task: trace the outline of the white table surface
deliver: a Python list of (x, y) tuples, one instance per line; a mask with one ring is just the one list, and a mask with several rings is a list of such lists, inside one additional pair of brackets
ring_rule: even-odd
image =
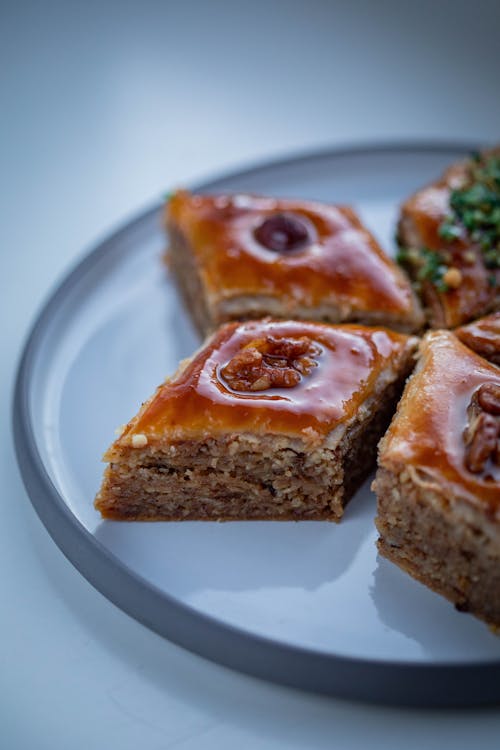
[(420, 138), (500, 140), (500, 7), (497, 2), (333, 2), (314, 0), (307, 2), (96, 2), (4, 2), (0, 4), (0, 188), (1, 328), (2, 522), (0, 526), (1, 613), (0, 622), (0, 747), (12, 749), (105, 748), (240, 748), (498, 748), (500, 732), (499, 710), (425, 711), (381, 708), (325, 698), (277, 687), (230, 671), (183, 651), (139, 625), (98, 594), (63, 557), (33, 512), (16, 467), (10, 431), (10, 402), (16, 364), (25, 335), (43, 301), (68, 268), (108, 231), (155, 200), (165, 189), (254, 161), (320, 146), (367, 141)]

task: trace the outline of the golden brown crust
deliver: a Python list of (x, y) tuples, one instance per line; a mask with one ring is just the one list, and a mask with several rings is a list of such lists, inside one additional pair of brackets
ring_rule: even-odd
[(103, 484), (94, 504), (103, 517), (114, 520), (143, 520), (168, 521), (191, 520), (318, 520), (339, 521), (348, 502), (374, 466), (378, 439), (387, 426), (401, 392), (404, 379), (411, 366), (412, 358), (409, 350), (390, 377), (379, 382), (377, 389), (338, 441), (324, 441), (313, 445), (305, 438), (271, 435), (231, 434), (194, 440), (174, 441), (162, 446), (146, 446), (126, 452), (106, 469)]
[(467, 465), (467, 442), (466, 431), (469, 420), (468, 408), (476, 393), (486, 384), (500, 385), (500, 371), (481, 358), (458, 341), (451, 332), (437, 331), (427, 334), (421, 346), (421, 357), (414, 373), (408, 383), (391, 426), (381, 442), (378, 465), (390, 471), (402, 464), (412, 469), (416, 482), (429, 489), (438, 487), (450, 498), (460, 498), (492, 517), (500, 517), (500, 467), (493, 461), (488, 461), (482, 472), (473, 473)]
[[(373, 466), (377, 442), (387, 425), (401, 391), (402, 384), (412, 365), (417, 339), (382, 329), (292, 322), (264, 321), (224, 326), (146, 403), (105, 456), (109, 466), (95, 504), (104, 517), (117, 519), (156, 520), (252, 518), (339, 519), (348, 500)], [(220, 374), (233, 361), (238, 375), (238, 354), (244, 351), (260, 352), (274, 360), (274, 367), (292, 370), (301, 379), (284, 387), (271, 381), (261, 390), (251, 390), (252, 380), (245, 371), (235, 390)]]
[[(230, 323), (220, 328), (178, 374), (163, 384), (143, 407), (136, 418), (129, 424), (108, 455), (108, 460), (131, 445), (131, 441), (144, 438), (151, 444), (166, 439), (243, 432), (284, 434), (318, 440), (350, 420), (370, 394), (379, 377), (390, 369), (415, 348), (416, 339), (386, 330), (353, 325), (334, 326), (318, 323), (264, 320), (244, 323)], [(232, 389), (222, 373), (237, 356), (260, 339), (299, 341), (305, 338), (315, 347), (314, 366), (304, 374), (294, 370), (299, 377), (295, 387), (273, 387), (259, 391), (241, 391)]]
[[(174, 267), (191, 306), (198, 308), (199, 303), (188, 291), (194, 286), (202, 289), (205, 332), (228, 320), (258, 318), (268, 315), (281, 318), (302, 318), (338, 322), (353, 321), (383, 325), (402, 331), (420, 330), (423, 320), (417, 300), (405, 276), (393, 261), (385, 255), (373, 236), (363, 226), (353, 209), (303, 201), (283, 200), (246, 195), (204, 196), (178, 191), (169, 201), (166, 211), (166, 221), (170, 233)], [(312, 228), (308, 241), (289, 251), (278, 252), (260, 244), (258, 230), (267, 219), (286, 214), (298, 218)], [(197, 277), (196, 285), (188, 281), (187, 265)], [(191, 254), (193, 261), (182, 262), (182, 252)]]

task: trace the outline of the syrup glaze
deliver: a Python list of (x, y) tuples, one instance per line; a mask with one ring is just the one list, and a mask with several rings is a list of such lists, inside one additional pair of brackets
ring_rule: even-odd
[[(145, 435), (150, 443), (160, 442), (163, 437), (168, 440), (236, 432), (286, 434), (314, 442), (355, 415), (359, 407), (373, 391), (374, 384), (380, 373), (414, 346), (415, 339), (383, 329), (372, 329), (354, 325), (334, 326), (313, 323), (265, 320), (245, 323), (231, 323), (220, 328), (185, 366), (171, 379), (165, 382), (127, 427), (114, 447), (129, 447), (133, 435)], [(289, 388), (270, 388), (261, 392), (244, 392), (231, 390), (220, 375), (221, 369), (251, 341), (267, 337), (293, 339), (306, 336), (315, 344), (317, 365), (304, 375), (296, 386)]]
[(479, 354), (492, 362), (496, 364), (500, 364), (500, 312), (498, 312), (480, 319), (468, 325), (455, 330), (455, 333), (462, 342)]
[[(179, 191), (170, 199), (167, 209), (167, 223), (185, 236), (196, 258), (205, 287), (209, 294), (224, 298), (242, 295), (275, 295), (286, 302), (290, 310), (297, 304), (311, 306), (331, 303), (361, 311), (384, 311), (398, 315), (415, 315), (415, 302), (409, 283), (394, 262), (386, 256), (372, 235), (365, 229), (352, 209), (296, 200), (282, 200), (248, 195), (214, 196), (192, 195), (185, 191)], [(259, 231), (265, 221), (281, 214), (294, 216), (311, 230), (306, 243), (290, 252), (276, 252), (258, 241)]]
[(457, 495), (487, 509), (493, 514), (500, 510), (500, 467), (490, 464), (486, 472), (474, 474), (467, 469), (465, 462), (464, 430), (467, 424), (467, 409), (474, 393), (485, 383), (500, 383), (500, 371), (459, 342), (451, 332), (437, 331), (427, 335), (422, 345), (422, 358), (417, 370), (410, 380), (399, 405), (397, 415), (386, 434), (380, 460), (383, 467), (394, 461), (421, 470)]
[(451, 328), (466, 322), (490, 309), (495, 302), (496, 290), (490, 283), (492, 272), (485, 267), (480, 249), (473, 244), (465, 232), (451, 243), (440, 236), (439, 229), (444, 220), (450, 215), (450, 199), (452, 191), (465, 185), (467, 178), (467, 162), (451, 166), (439, 180), (415, 193), (401, 207), (402, 226), (409, 221), (413, 227), (412, 233), (418, 235), (418, 246), (444, 255), (447, 265), (458, 269), (461, 274), (461, 283), (456, 289), (440, 292), (427, 282), (423, 284), (422, 293), (430, 307), (440, 306), (442, 319), (440, 326)]

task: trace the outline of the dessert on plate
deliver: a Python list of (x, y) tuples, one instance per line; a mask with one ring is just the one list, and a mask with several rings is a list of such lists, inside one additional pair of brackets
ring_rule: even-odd
[(402, 205), (397, 234), (399, 248), (398, 261), (409, 273), (421, 298), (431, 328), (454, 328), (500, 308), (500, 147), (477, 154), (450, 167), (436, 182), (419, 190)]
[(453, 602), (460, 609), (469, 611), (494, 626), (500, 627), (500, 371), (460, 342), (450, 331), (436, 331), (428, 334), (423, 341), (420, 360), (406, 387), (390, 427), (380, 443), (377, 475), (373, 487), (378, 497), (378, 515), (376, 521), (380, 536), (378, 544), (381, 553), (417, 579)]
[(166, 222), (170, 239), (168, 258), (189, 309), (202, 333), (207, 334), (223, 322), (266, 317), (315, 320), (333, 323), (352, 321), (370, 325), (381, 325), (405, 332), (419, 331), (423, 323), (423, 316), (408, 279), (395, 262), (386, 255), (352, 209), (308, 201), (270, 198), (252, 195), (200, 195), (178, 190), (166, 205)]
[(500, 365), (500, 312), (497, 312), (466, 325), (455, 329), (454, 334), (465, 344), (476, 352), (496, 365)]
[(291, 321), (265, 320), (226, 324), (212, 335), (192, 358), (183, 362), (176, 374), (161, 385), (104, 456), (109, 465), (95, 505), (105, 518), (125, 520), (244, 519), (340, 519), (345, 505), (374, 465), (377, 442), (389, 423), (406, 376), (412, 368), (417, 339), (381, 328)]

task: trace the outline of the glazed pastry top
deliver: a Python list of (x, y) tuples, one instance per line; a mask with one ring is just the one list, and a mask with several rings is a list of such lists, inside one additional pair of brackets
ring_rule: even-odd
[(492, 512), (498, 512), (500, 505), (500, 371), (463, 345), (450, 331), (436, 331), (428, 334), (422, 342), (420, 359), (415, 372), (407, 384), (396, 415), (381, 445), (380, 464), (387, 467), (396, 464), (415, 469), (421, 483), (432, 488), (434, 479), (438, 488), (450, 486), (450, 494), (478, 503)]
[(392, 367), (397, 374), (402, 360), (416, 345), (416, 339), (384, 329), (350, 325), (333, 326), (317, 323), (263, 320), (228, 324), (219, 329), (192, 358), (184, 363), (176, 374), (157, 389), (156, 393), (127, 427), (115, 445), (117, 448), (157, 442), (226, 433), (285, 434), (313, 442), (320, 440), (339, 425), (354, 417), (374, 390), (376, 382)]
[(500, 312), (498, 312), (480, 319), (470, 324), (457, 329), (454, 332), (462, 342), (482, 356), (495, 364), (500, 365)]
[(395, 315), (416, 317), (418, 326), (418, 306), (408, 280), (398, 267), (382, 250), (373, 236), (367, 231), (351, 208), (296, 200), (281, 200), (250, 195), (227, 195), (215, 196), (193, 195), (185, 191), (177, 191), (167, 205), (167, 221), (170, 231), (182, 232), (193, 252), (208, 295), (227, 299), (241, 295), (279, 297), (291, 310), (295, 305), (316, 306), (330, 304), (361, 312), (380, 311)]

